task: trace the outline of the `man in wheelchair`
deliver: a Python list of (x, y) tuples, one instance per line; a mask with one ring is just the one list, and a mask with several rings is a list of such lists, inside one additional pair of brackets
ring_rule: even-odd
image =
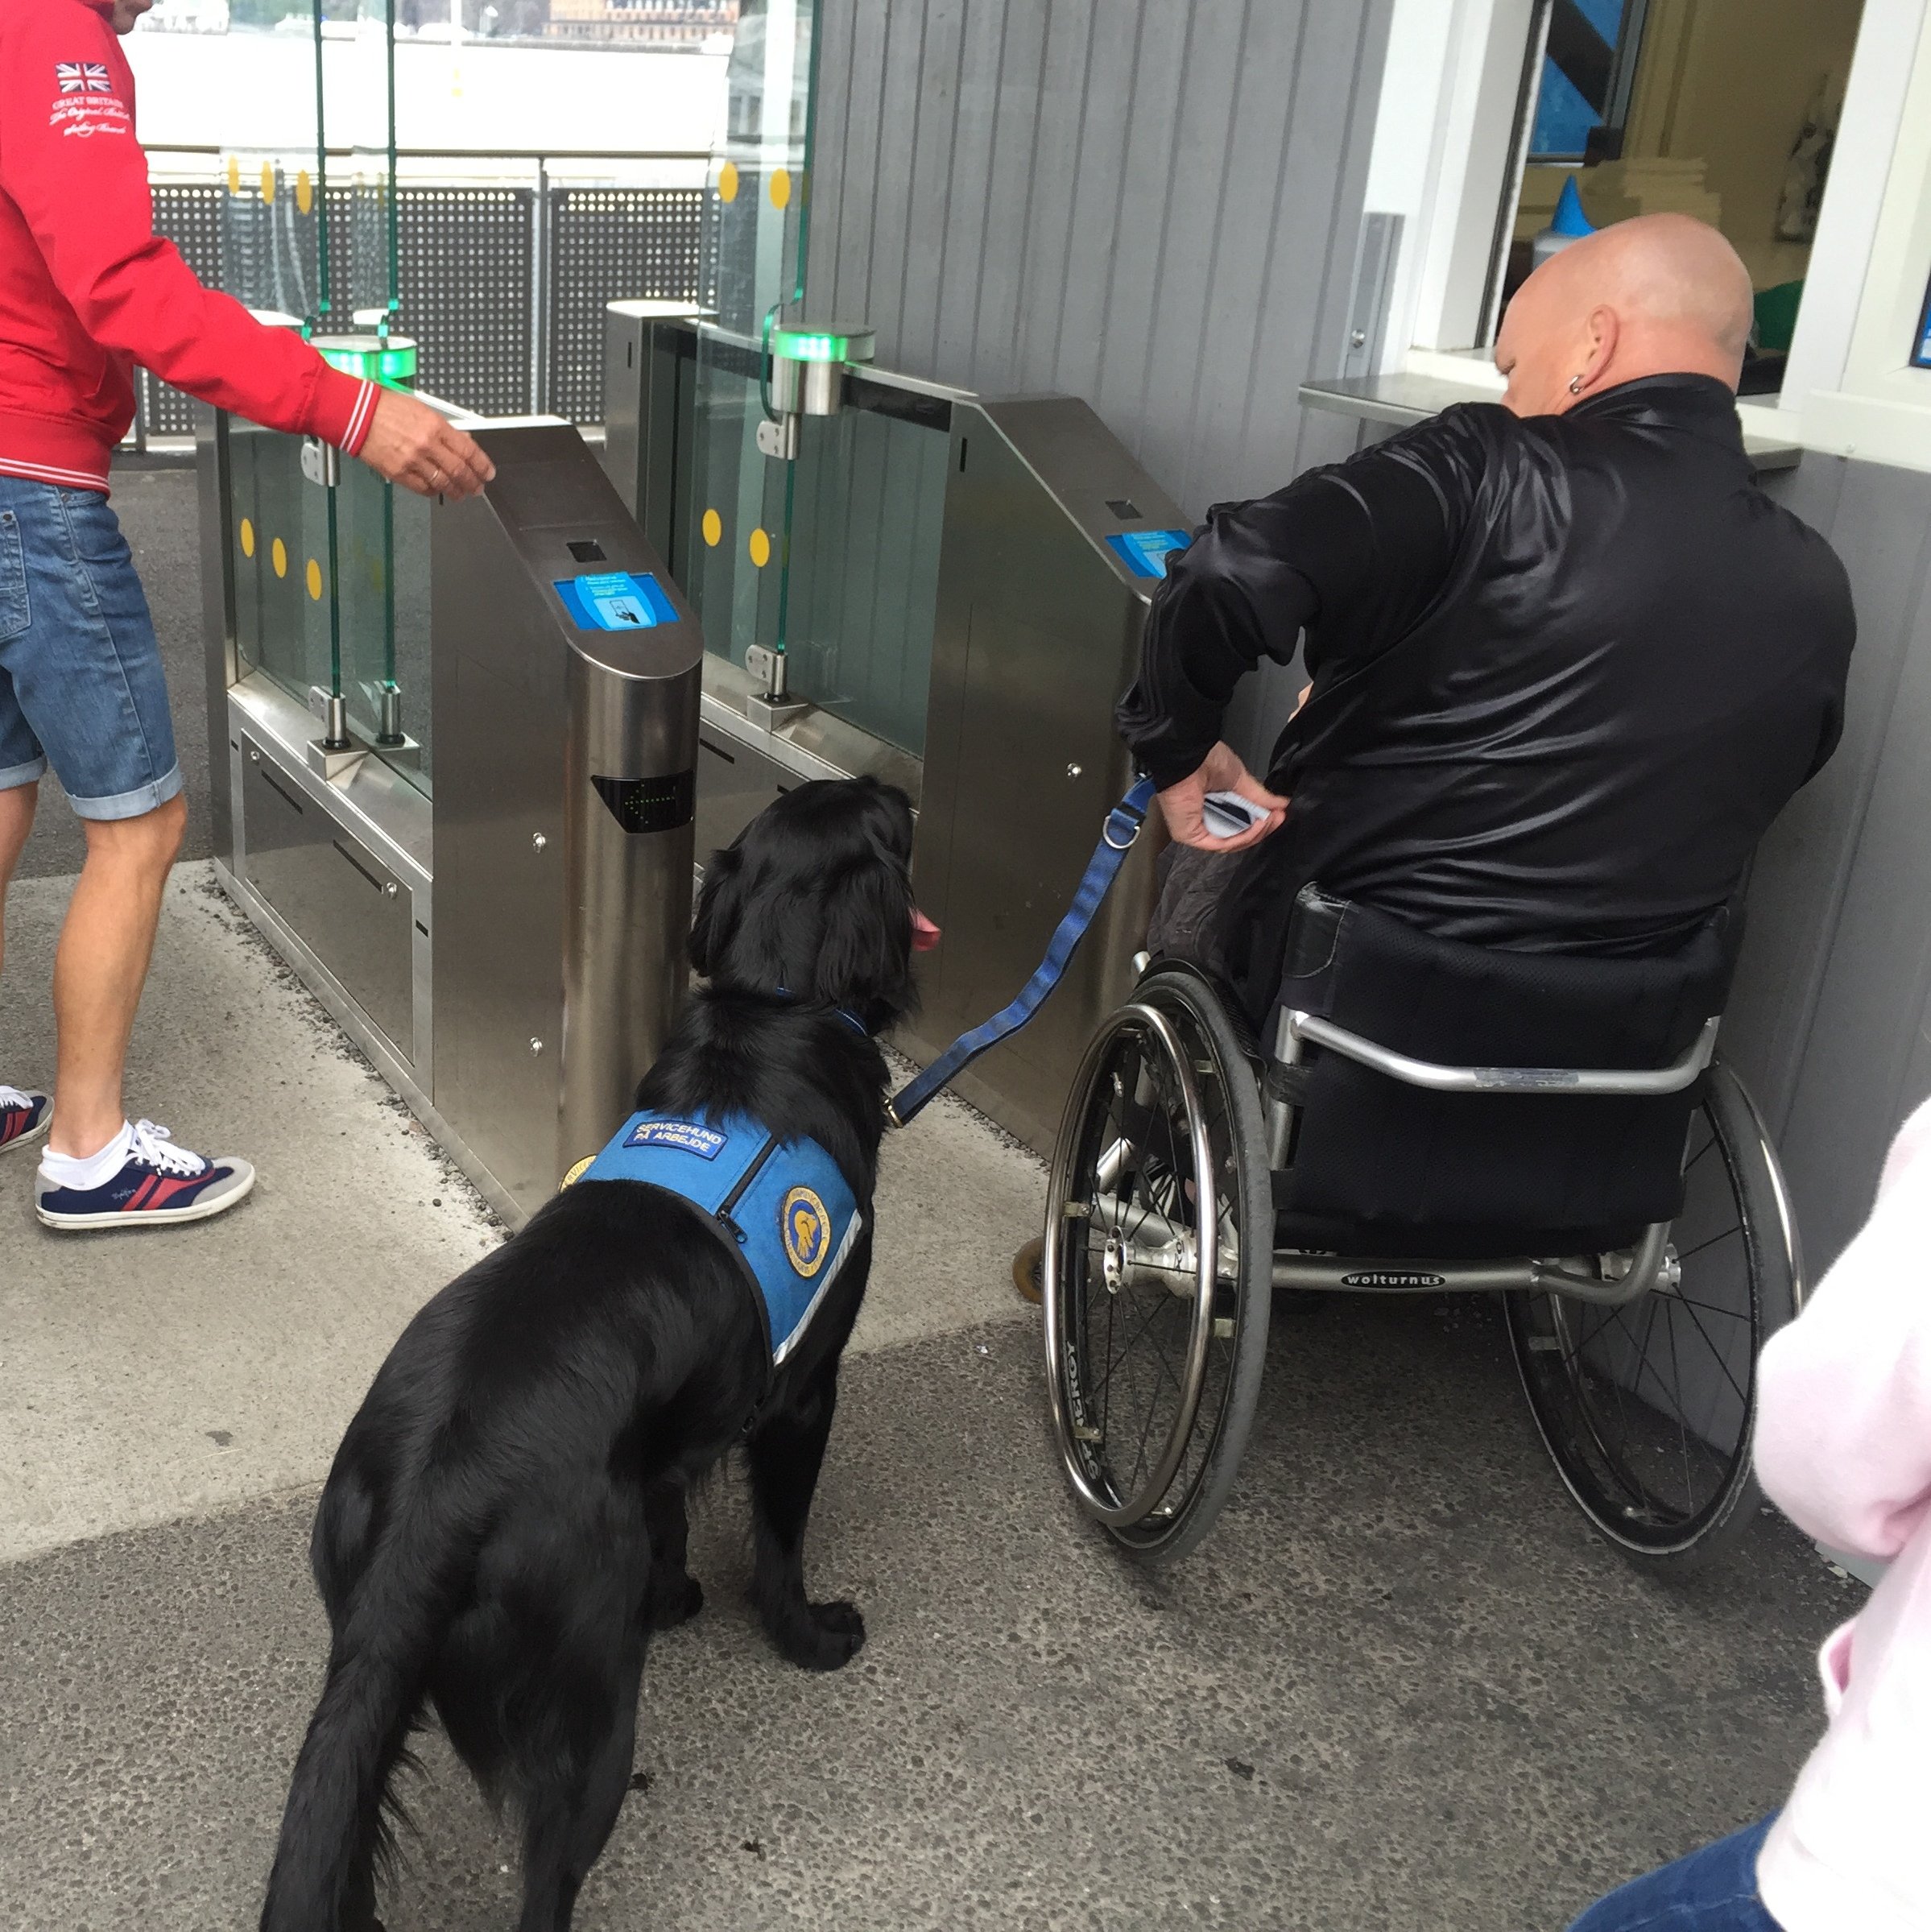
[[(1570, 246), (1532, 275), (1508, 308), (1495, 357), (1508, 383), (1500, 404), (1463, 404), (1262, 499), (1214, 507), (1192, 548), (1174, 556), (1147, 622), (1141, 674), (1117, 714), (1179, 846), (1155, 919), (1155, 949), (1186, 951), (1218, 967), (1259, 1027), (1275, 1001), (1296, 896), (1309, 883), (1439, 936), (1507, 951), (1623, 958), (1673, 950), (1735, 895), (1762, 832), (1836, 745), (1855, 623), (1845, 572), (1825, 540), (1757, 489), (1733, 403), (1752, 313), (1748, 271), (1716, 230), (1673, 214), (1628, 220)], [(1303, 640), (1310, 684), (1260, 786), (1218, 737), (1223, 712), (1241, 676), (1265, 660), (1286, 666)], [(1205, 793), (1234, 790), (1267, 814), (1242, 834), (1216, 838), (1202, 824)]]
[[(1602, 1533), (1639, 1561), (1682, 1561), (1747, 1519), (1756, 1347), (1793, 1310), (1801, 1266), (1773, 1153), (1741, 1085), (1712, 1053), (1741, 932), (1737, 901), (1757, 839), (1837, 743), (1855, 625), (1846, 573), (1825, 540), (1757, 488), (1734, 403), (1752, 308), (1748, 273), (1719, 234), (1681, 216), (1632, 219), (1573, 244), (1530, 277), (1509, 308), (1495, 354), (1508, 383), (1499, 405), (1462, 405), (1258, 501), (1216, 506), (1190, 548), (1174, 556), (1148, 618), (1140, 676), (1117, 714), (1173, 836), (1148, 945), (1156, 963), (1090, 1045), (1064, 1116), (1041, 1252), (1049, 1374), (1064, 1462), (1082, 1504), (1130, 1548), (1173, 1555), (1197, 1541), (1226, 1494), (1253, 1409), (1273, 1289), (1499, 1292), (1532, 1411), (1569, 1490)], [(1243, 675), (1300, 648), (1311, 679), (1261, 784), (1219, 738), (1223, 712)], [(1215, 831), (1209, 795), (1234, 792), (1255, 812), (1246, 829)]]
[[(1752, 309), (1748, 273), (1718, 231), (1683, 217), (1660, 215), (1616, 225), (1568, 248), (1529, 278), (1510, 307), (1495, 353), (1508, 385), (1500, 405), (1464, 404), (1260, 500), (1216, 507), (1192, 548), (1174, 558), (1147, 623), (1141, 675), (1118, 713), (1175, 838), (1148, 949), (1197, 962), (1224, 982), (1267, 1049), (1278, 1047), (1281, 1012), (1351, 996), (1358, 1031), (1424, 1060), (1598, 1067), (1675, 1057), (1722, 1004), (1741, 922), (1727, 916), (1759, 835), (1837, 743), (1855, 623), (1844, 569), (1825, 540), (1756, 488), (1733, 403)], [(1446, 1222), (1465, 1248), (1512, 1220), (1581, 1238), (1667, 1217), (1676, 1158), (1669, 1131), (1641, 1131), (1642, 1110), (1420, 1097), (1331, 1065), (1307, 1073), (1336, 1129), (1298, 1169), (1288, 1205), (1439, 1232)], [(1300, 643), (1312, 679), (1259, 785), (1218, 734), (1238, 679), (1264, 658), (1286, 665)], [(1362, 1196), (1342, 1172), (1391, 1137), (1412, 1177), (1399, 1205)], [(1217, 837), (1202, 816), (1210, 792), (1232, 791), (1263, 813), (1246, 830)], [(1620, 1156), (1630, 1170), (1611, 1185), (1602, 1165)]]

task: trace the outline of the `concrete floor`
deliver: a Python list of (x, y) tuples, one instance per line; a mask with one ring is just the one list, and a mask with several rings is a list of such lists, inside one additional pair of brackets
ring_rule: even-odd
[[(809, 1553), (816, 1586), (863, 1603), (871, 1640), (846, 1673), (808, 1678), (777, 1662), (748, 1620), (741, 1499), (722, 1485), (693, 1537), (709, 1606), (652, 1652), (635, 1796), (578, 1913), (585, 1932), (730, 1932), (755, 1927), (1296, 1928), (1296, 1932), (1553, 1932), (1598, 1891), (1776, 1804), (1818, 1727), (1810, 1648), (1859, 1596), (1778, 1520), (1760, 1519), (1735, 1562), (1697, 1589), (1669, 1589), (1632, 1572), (1588, 1536), (1534, 1442), (1499, 1327), (1472, 1305), (1284, 1299), (1244, 1479), (1216, 1535), (1171, 1573), (1136, 1568), (1073, 1512), (1045, 1441), (1036, 1318), (1011, 1295), (1006, 1259), (1036, 1220), (1040, 1170), (962, 1109), (943, 1103), (887, 1148), (873, 1289), (846, 1382)], [(501, 1233), (306, 995), (190, 864), (173, 884), (131, 1072), (132, 1101), (200, 1146), (249, 1154), (263, 1173), (257, 1197), (229, 1218), (169, 1235), (55, 1239), (31, 1220), (27, 1158), (0, 1165), (0, 1919), (33, 1932), (223, 1932), (253, 1925), (289, 1764), (316, 1687), (324, 1636), (304, 1568), (312, 1498), (341, 1427), (407, 1314)], [(514, 1918), (511, 1849), (434, 1739), (411, 1803), (420, 1831), (387, 1912), (392, 1932), (507, 1926)], [(51, 814), (31, 878), (10, 900), (0, 1077), (32, 1082), (49, 1071), (45, 975), (73, 860)], [(141, 479), (119, 495), (174, 667), (178, 729), (199, 709), (188, 478)]]

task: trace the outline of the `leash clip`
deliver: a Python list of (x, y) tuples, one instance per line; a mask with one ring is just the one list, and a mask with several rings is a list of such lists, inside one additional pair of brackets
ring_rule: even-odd
[[(1145, 822), (1146, 813), (1123, 800), (1110, 811), (1102, 834), (1104, 842), (1112, 850), (1124, 853), (1134, 845)], [(1123, 840), (1114, 838), (1115, 819), (1123, 817), (1130, 821)]]

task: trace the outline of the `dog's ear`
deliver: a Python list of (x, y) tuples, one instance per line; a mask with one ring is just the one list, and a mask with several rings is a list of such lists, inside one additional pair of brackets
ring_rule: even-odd
[(744, 901), (742, 885), (742, 854), (737, 844), (713, 852), (706, 867), (688, 945), (690, 963), (700, 976), (712, 978), (738, 925)]
[(814, 997), (829, 1005), (848, 1007), (875, 1031), (883, 1028), (912, 1010), (913, 994), (910, 962), (913, 899), (910, 882), (901, 859), (875, 846), (865, 858), (851, 862), (827, 885), (821, 943), (812, 966)]

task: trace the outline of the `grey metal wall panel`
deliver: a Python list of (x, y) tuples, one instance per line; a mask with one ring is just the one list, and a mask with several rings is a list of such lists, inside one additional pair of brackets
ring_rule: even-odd
[(1902, 1116), (1931, 1091), (1931, 1053), (1924, 1035), (1931, 974), (1931, 769), (1923, 748), (1931, 742), (1931, 477), (1886, 466), (1811, 456), (1772, 492), (1832, 540), (1850, 574), (1859, 623), (1842, 742), (1831, 764), (1795, 800), (1765, 839), (1751, 879), (1749, 935), (1725, 1032), (1725, 1048), (1755, 1091), (1783, 1156), (1813, 1275), (1838, 1253), (1867, 1213), (1888, 1140)]
[(1276, 486), (1292, 474), (1301, 417), (1296, 391), (1317, 361), (1337, 358), (1391, 0), (1343, 8), (1276, 0), (825, 0), (810, 279), (812, 311), (875, 326), (881, 363), (994, 395), (1058, 391), (1085, 397), (1134, 453), (1197, 515), (1210, 501)]
[(922, 273), (907, 275), (903, 284), (899, 325), (900, 337), (928, 362), (935, 353), (943, 271), (943, 243), (949, 239), (949, 205), (954, 182), (953, 155), (956, 137), (964, 23), (968, 0), (928, 0), (919, 43), (919, 109), (912, 147), (910, 180), (906, 199), (908, 251), (916, 246), (911, 238), (929, 234), (941, 238), (941, 255), (937, 263), (921, 263)]

